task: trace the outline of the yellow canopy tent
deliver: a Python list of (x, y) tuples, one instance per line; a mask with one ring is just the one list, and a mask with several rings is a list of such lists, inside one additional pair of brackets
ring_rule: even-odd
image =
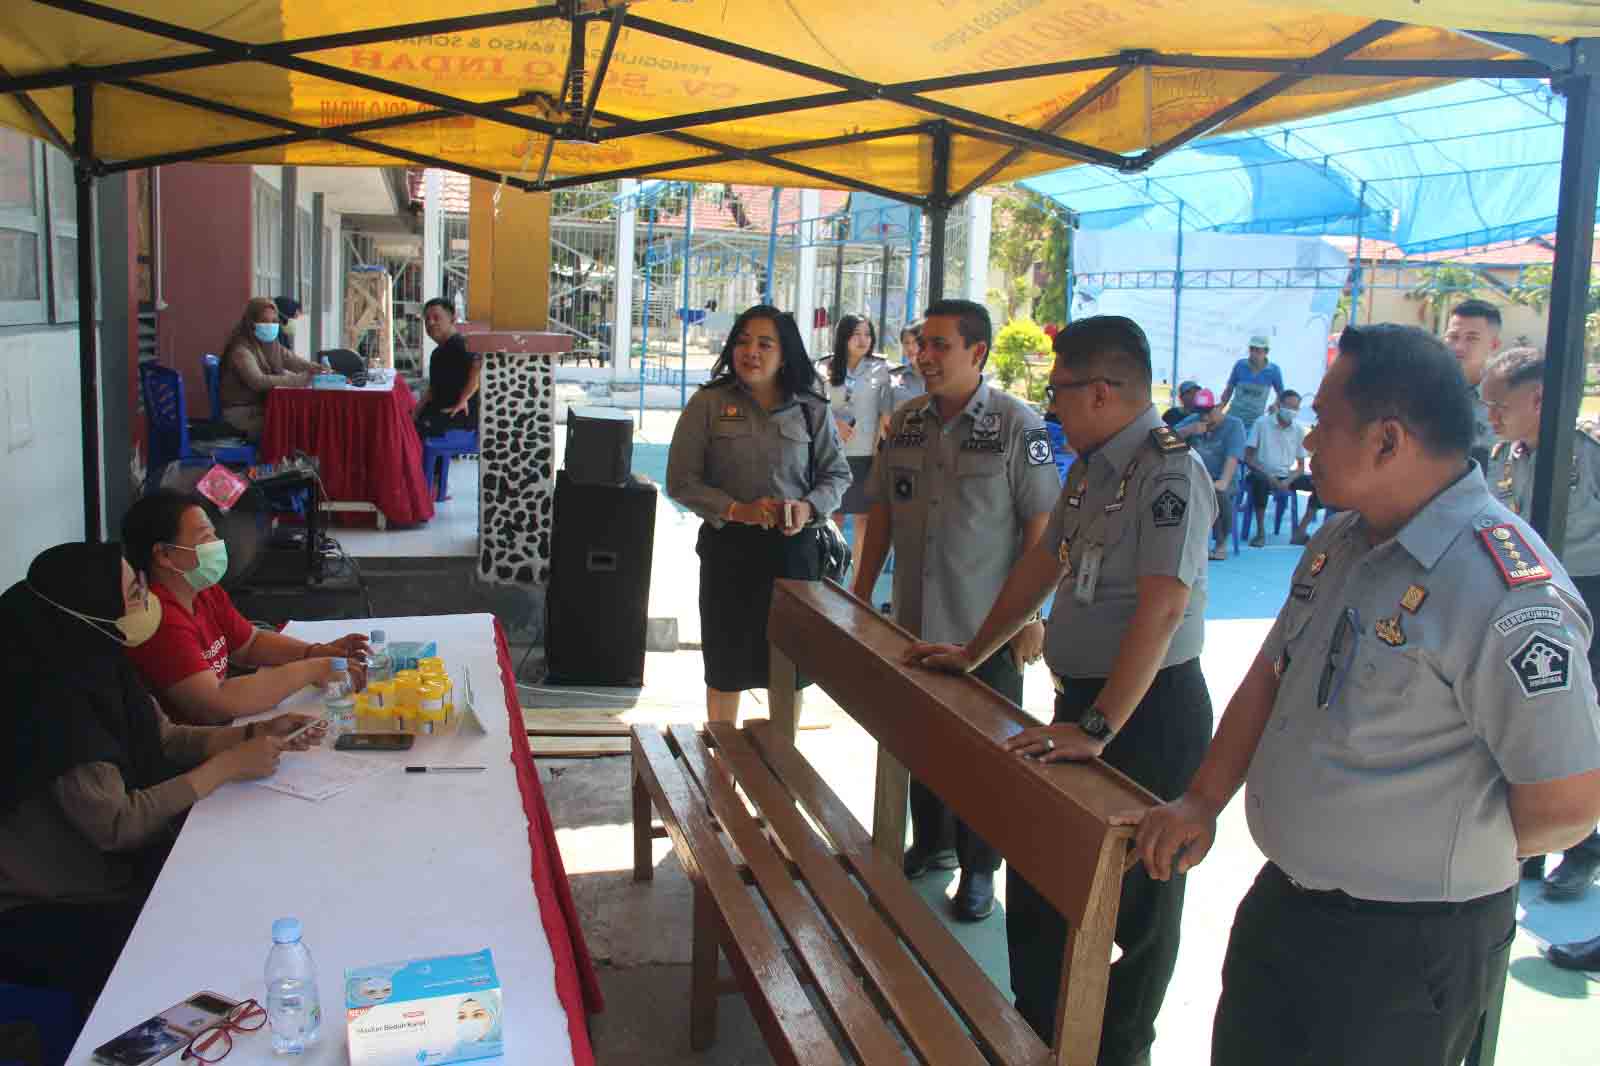
[(1467, 36), (1449, 27), (1563, 39), (1600, 28), (1593, 4), (1569, 0), (1508, 4), (1494, 0), (1250, 2), (1214, 0), (931, 0), (873, 4), (852, 0), (573, 0), (531, 7), (498, 0), (148, 0), (116, 6), (73, 0), (12, 0), (0, 44), (0, 122), (71, 145), (76, 136), (72, 85), (93, 83), (93, 130), (85, 149), (109, 171), (187, 159), (311, 165), (429, 163), (542, 188), (625, 175), (866, 189), (935, 205), (988, 181), (1012, 180), (1081, 160), (1133, 170), (1201, 133), (1297, 118), (1415, 91), (1439, 76), (1547, 76), (1550, 70), (1490, 36)]
[[(1565, 526), (1566, 493), (1551, 495), (1555, 469), (1565, 469), (1581, 386), (1584, 310), (1600, 160), (1600, 11), (1591, 0), (721, 0), (565, 0), (531, 7), (502, 0), (189, 0), (7, 0), (0, 43), (0, 123), (58, 143), (78, 162), (78, 217), (87, 231), (94, 176), (176, 162), (439, 166), (534, 191), (629, 176), (861, 189), (927, 208), (932, 219), (931, 296), (941, 292), (943, 220), (949, 206), (977, 187), (1084, 161), (1134, 172), (1203, 134), (1295, 119), (1415, 91), (1439, 79), (1548, 76), (1570, 95), (1547, 365), (1547, 390), (1561, 402), (1546, 405), (1532, 520), (1553, 541)], [(96, 330), (88, 315), (81, 318), (86, 526), (99, 533)], [(79, 298), (93, 302), (93, 248), (79, 255)]]

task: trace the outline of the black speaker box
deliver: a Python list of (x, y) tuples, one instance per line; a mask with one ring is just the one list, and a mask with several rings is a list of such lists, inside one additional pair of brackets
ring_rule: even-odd
[(581, 407), (568, 408), (564, 466), (574, 483), (617, 486), (626, 483), (630, 477), (633, 425), (632, 416), (617, 408)]
[(567, 469), (557, 473), (553, 520), (551, 576), (548, 592), (545, 643), (549, 681), (553, 683), (640, 687), (643, 683), (647, 619), (657, 493), (654, 484), (630, 474), (623, 485), (583, 484)]

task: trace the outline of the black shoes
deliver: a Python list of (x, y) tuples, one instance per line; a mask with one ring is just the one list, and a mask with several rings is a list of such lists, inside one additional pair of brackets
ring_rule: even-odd
[(977, 922), (986, 919), (994, 911), (994, 872), (975, 872), (963, 871), (952, 904), (953, 915), (960, 922)]
[(1549, 949), (1548, 958), (1553, 965), (1566, 969), (1593, 971), (1600, 971), (1600, 935), (1590, 940), (1563, 945), (1554, 945)]
[(1548, 900), (1559, 902), (1577, 901), (1585, 896), (1600, 869), (1600, 858), (1586, 854), (1568, 854), (1554, 872), (1544, 879), (1543, 897)]
[(1522, 859), (1520, 865), (1520, 880), (1543, 880), (1545, 873), (1545, 856), (1539, 855)]
[(953, 849), (927, 846), (915, 843), (905, 854), (903, 862), (903, 873), (908, 880), (914, 880), (923, 876), (932, 870), (948, 870), (958, 868), (959, 861)]

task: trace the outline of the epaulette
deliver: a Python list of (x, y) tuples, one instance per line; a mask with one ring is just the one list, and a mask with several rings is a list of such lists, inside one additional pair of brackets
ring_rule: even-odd
[(1174, 432), (1172, 428), (1163, 425), (1151, 429), (1151, 439), (1157, 450), (1164, 454), (1171, 454), (1187, 450), (1190, 446)]
[(1493, 446), (1490, 452), (1491, 458), (1498, 459), (1503, 458), (1506, 451), (1509, 446), (1510, 442), (1503, 440), (1499, 440)]
[(1589, 419), (1584, 419), (1577, 422), (1577, 428), (1580, 434), (1587, 437), (1595, 443), (1600, 444), (1600, 421)]
[(1552, 573), (1515, 525), (1506, 523), (1493, 525), (1478, 530), (1480, 540), (1490, 555), (1508, 588), (1551, 580)]

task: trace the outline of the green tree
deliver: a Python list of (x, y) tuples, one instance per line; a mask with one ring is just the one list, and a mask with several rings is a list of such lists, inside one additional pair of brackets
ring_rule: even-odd
[(1447, 308), (1474, 294), (1483, 287), (1483, 278), (1473, 268), (1451, 263), (1441, 263), (1427, 269), (1411, 291), (1411, 297), (1422, 302), (1425, 314), (1424, 325), (1436, 334), (1440, 331), (1444, 314)]
[[(1060, 273), (1060, 248), (1052, 259), (1049, 251), (1053, 232), (1065, 230), (1063, 210), (1051, 200), (1017, 185), (1003, 186), (994, 193), (990, 245), (990, 266), (1000, 272), (1004, 284), (999, 293), (1007, 321), (1016, 318), (1019, 313), (1032, 314), (1036, 299), (1054, 283), (1058, 288), (1062, 282), (1051, 276)], [(1036, 285), (1035, 266), (1040, 266), (1039, 277), (1046, 285)]]
[(1026, 379), (1028, 394), (1032, 394), (1032, 376), (1028, 361), (1030, 357), (1050, 350), (1050, 339), (1039, 325), (1029, 318), (1019, 318), (1011, 321), (1001, 328), (994, 342), (989, 365), (1002, 386), (1008, 390), (1020, 378)]

